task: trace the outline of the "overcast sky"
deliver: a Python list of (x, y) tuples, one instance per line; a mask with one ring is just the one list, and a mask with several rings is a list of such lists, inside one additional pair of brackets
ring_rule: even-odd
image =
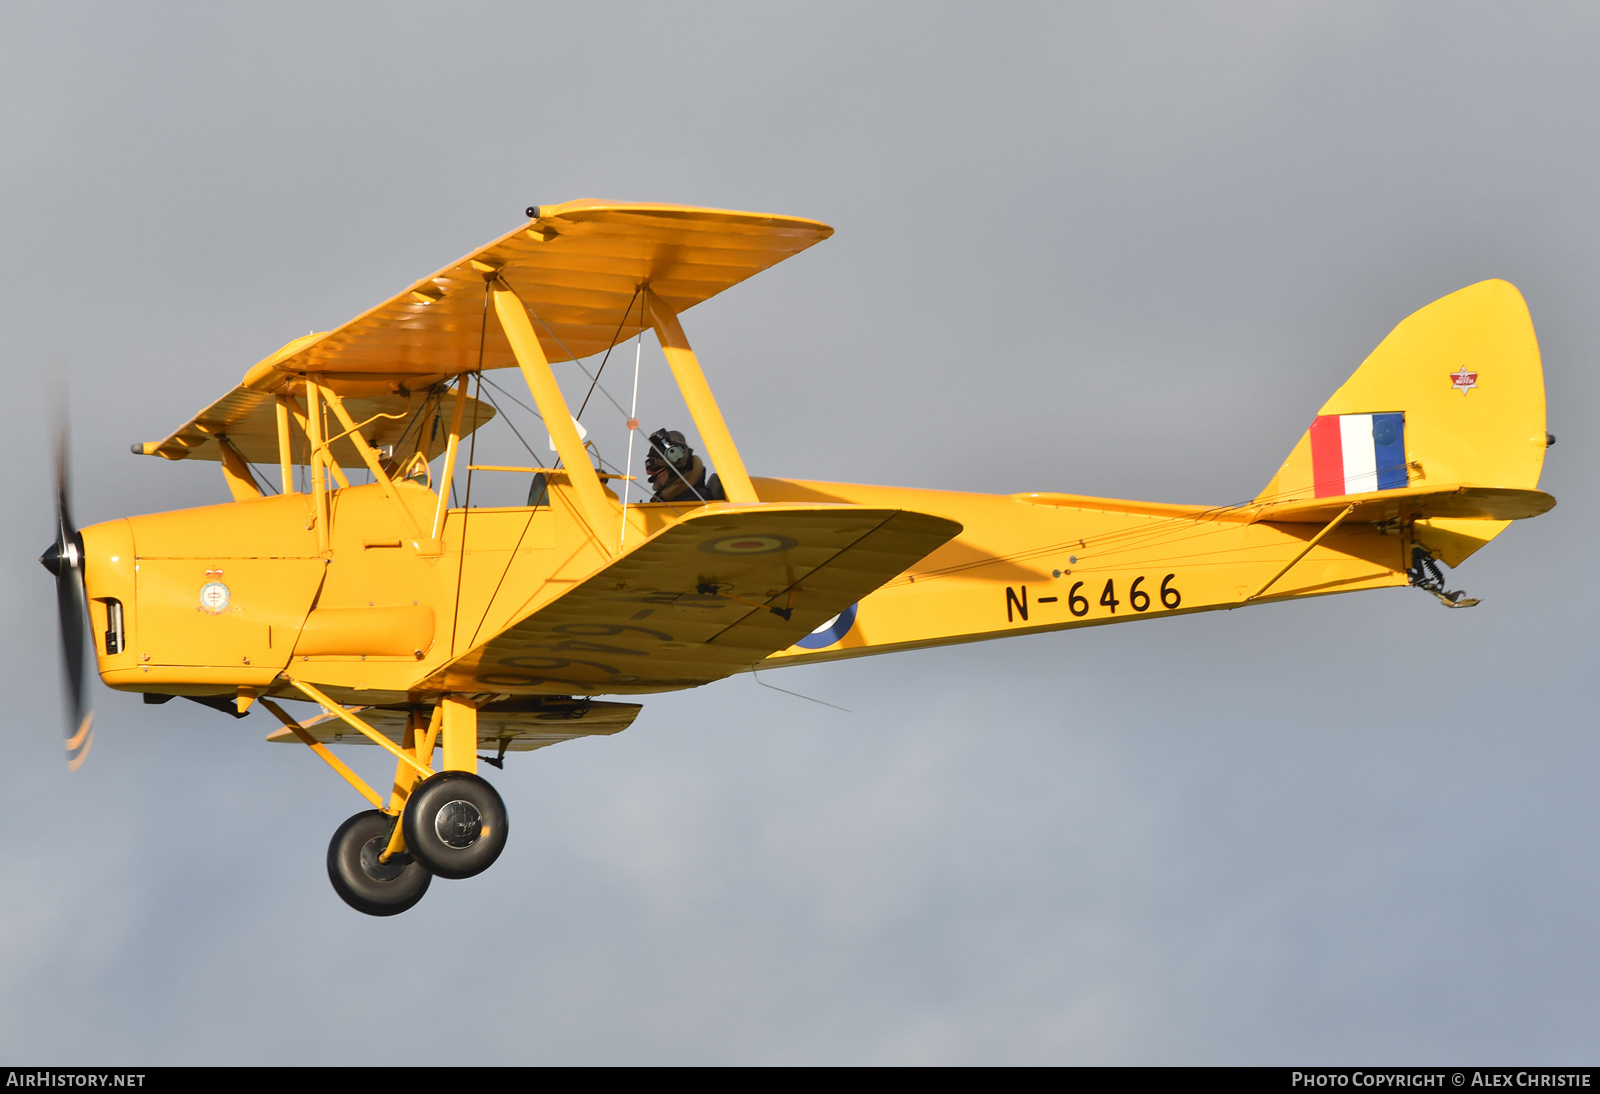
[[(1593, 647), (1600, 159), (1600, 18), (1589, 5), (390, 4), (7, 4), (0, 42), (0, 367), (7, 382), (0, 590), (7, 762), (0, 766), (0, 1059), (30, 1063), (1594, 1063), (1600, 1026), (1600, 867)], [(34, 561), (52, 537), (45, 394), (69, 375), (79, 523), (227, 499), (217, 468), (134, 459), (129, 442), (162, 438), (288, 339), (338, 324), (519, 222), (524, 206), (585, 197), (675, 202), (806, 215), (836, 226), (833, 239), (684, 316), (751, 473), (1004, 492), (1044, 489), (1180, 502), (1237, 502), (1262, 488), (1318, 407), (1397, 322), (1433, 299), (1490, 276), (1519, 285), (1539, 330), (1555, 435), (1543, 481), (1559, 508), (1509, 530), (1451, 577), (1484, 603), (1460, 612), (1404, 588), (791, 670), (768, 680), (850, 709), (848, 715), (760, 688), (747, 677), (653, 699), (627, 733), (513, 757), (499, 775), (514, 833), (496, 868), (474, 881), (438, 882), (413, 913), (383, 921), (348, 910), (325, 878), (326, 840), (361, 801), (303, 749), (264, 744), (265, 714), (236, 722), (189, 703), (152, 707), (97, 686), (97, 744), (81, 772), (63, 770), (51, 579)], [(646, 345), (644, 425), (683, 425)], [(387, 774), (374, 749), (345, 751), (374, 782)]]

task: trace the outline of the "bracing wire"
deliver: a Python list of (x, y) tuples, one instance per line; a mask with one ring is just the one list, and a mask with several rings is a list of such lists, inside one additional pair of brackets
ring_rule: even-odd
[(533, 415), (537, 420), (544, 421), (542, 415), (536, 410), (528, 406), (515, 396), (512, 392), (485, 376), (484, 381), (522, 409)]
[[(543, 417), (524, 404), (509, 392), (496, 383), (484, 376), (482, 369), (482, 335), (480, 341), (480, 356), (478, 376), (479, 390), (480, 394), (488, 394), (488, 398), (524, 447), (540, 467), (544, 466), (541, 459), (504, 412), (493, 395), (485, 392), (483, 385), (487, 381), (494, 389), (498, 390), (514, 403), (533, 414), (537, 419), (544, 421)], [(503, 584), (510, 567), (531, 525), (535, 513), (531, 510), (528, 517), (498, 581), (485, 606), (483, 614), (474, 629), (468, 645), (475, 643), (476, 639)], [(599, 382), (599, 378), (614, 347), (616, 338), (625, 324), (631, 311), (633, 302), (631, 298), (628, 307), (624, 313), (600, 367), (591, 379), (591, 385), (579, 410), (578, 415), (574, 416), (574, 422), (580, 418), (588, 402)], [(571, 357), (571, 353), (548, 326), (541, 318), (539, 321), (563, 349)], [(471, 483), (471, 465), (474, 458), (469, 454), (469, 472), (467, 493), (468, 503), (470, 507)], [(603, 468), (607, 465), (597, 448), (593, 448), (595, 456)], [(601, 387), (602, 392), (615, 407), (615, 400)], [(484, 322), (486, 331), (487, 307), (487, 294), (486, 294)], [(459, 572), (458, 574), (457, 614), (459, 614)], [(576, 359), (572, 358), (587, 376), (587, 372)], [(473, 445), (469, 451), (475, 451), (475, 434), (474, 432)], [(454, 647), (454, 627), (453, 625), (452, 642), (452, 650)], [(528, 309), (537, 320), (537, 314)], [(639, 294), (637, 289), (634, 295), (635, 300)], [(625, 502), (624, 513), (624, 530), (625, 526)], [(631, 432), (630, 434), (630, 450), (631, 448)]]
[(627, 461), (624, 466), (622, 526), (619, 541), (619, 553), (624, 547), (627, 528), (627, 513), (631, 488), (631, 480), (633, 444), (638, 427), (637, 406), (639, 380), (642, 357), (642, 329), (636, 340), (636, 363), (632, 394), (631, 412), (627, 421), (628, 435), (628, 450)]
[(515, 560), (534, 518), (539, 510), (537, 506), (530, 508), (527, 518), (515, 544), (510, 552), (494, 589), (485, 604), (484, 609), (469, 641), (468, 646), (474, 646), (482, 627)]
[(793, 691), (765, 683), (761, 681), (757, 670), (751, 668), (750, 673), (755, 682), (762, 687), (796, 697), (846, 713), (853, 713), (849, 709)]
[(524, 302), (524, 307), (528, 312), (546, 331), (567, 356), (583, 373), (586, 377), (590, 378), (598, 389), (620, 414), (625, 413), (622, 408), (604, 387), (598, 384), (598, 374), (591, 375), (582, 363), (560, 339), (545, 321)]
[[(527, 411), (540, 421), (545, 419), (535, 410), (529, 407), (508, 390), (484, 375), (479, 378), (521, 409)], [(596, 448), (592, 450), (599, 461), (601, 470), (612, 471), (617, 470), (604, 457)], [(507, 423), (527, 450), (534, 455), (535, 460), (539, 459), (535, 451), (511, 424), (508, 416)], [(502, 414), (504, 413), (497, 400), (490, 396), (490, 401)], [(589, 442), (590, 446), (594, 442)]]
[(610, 355), (615, 346), (621, 331), (625, 325), (631, 312), (634, 300), (639, 298), (640, 290), (636, 288), (614, 333), (602, 362), (592, 380), (591, 385), (581, 405), (576, 418), (580, 419), (592, 394), (599, 383), (600, 376), (603, 372)]
[[(534, 460), (538, 466), (543, 467), (542, 459), (529, 443), (525, 439), (506, 414), (492, 394), (485, 392), (502, 419)], [(486, 382), (497, 389), (504, 391), (491, 381), (480, 375), (480, 391), (482, 390), (481, 383)]]

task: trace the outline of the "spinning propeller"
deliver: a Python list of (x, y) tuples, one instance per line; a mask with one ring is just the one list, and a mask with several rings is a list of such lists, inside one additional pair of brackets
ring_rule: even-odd
[(59, 627), (62, 645), (62, 661), (67, 710), (66, 749), (69, 770), (76, 770), (86, 758), (92, 742), (92, 712), (87, 703), (84, 678), (85, 656), (84, 648), (87, 611), (82, 540), (71, 519), (68, 501), (66, 445), (64, 430), (58, 434), (55, 460), (58, 528), (55, 542), (40, 557), (41, 564), (55, 575)]

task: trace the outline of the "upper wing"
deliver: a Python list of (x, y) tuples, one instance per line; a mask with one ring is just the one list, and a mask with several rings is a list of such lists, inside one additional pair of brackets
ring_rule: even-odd
[[(219, 438), (225, 438), (249, 463), (276, 464), (279, 460), (276, 408), (273, 394), (239, 385), (163, 440), (134, 446), (137, 452), (172, 459), (222, 460)], [(456, 397), (454, 391), (396, 389), (388, 393), (351, 397), (345, 405), (357, 422), (368, 422), (361, 432), (374, 448), (392, 447), (401, 459), (421, 450), (430, 462), (444, 451)], [(463, 437), (489, 422), (496, 415), (492, 406), (469, 396), (463, 415)], [(366, 465), (349, 438), (340, 438), (331, 445), (332, 454), (340, 467), (360, 469)], [(291, 463), (307, 463), (308, 454), (302, 442), (291, 452)]]
[(336, 389), (339, 379), (422, 377), (436, 379), (477, 369), (481, 354), (482, 368), (513, 367), (516, 362), (507, 342), (492, 319), (484, 333), (485, 274), (496, 273), (513, 288), (538, 319), (534, 326), (549, 360), (558, 361), (597, 354), (649, 327), (635, 294), (645, 284), (677, 314), (832, 235), (831, 227), (808, 219), (670, 205), (614, 203), (584, 200), (536, 209), (534, 219), (424, 279), (335, 330), (259, 364), (244, 380), (248, 388), (272, 383), (272, 374), (286, 377), (310, 372), (327, 373)]
[[(412, 398), (463, 372), (514, 366), (515, 358), (485, 299), (486, 275), (499, 274), (530, 308), (547, 358), (553, 362), (590, 356), (649, 327), (637, 294), (645, 284), (677, 314), (832, 235), (830, 226), (808, 219), (673, 205), (605, 202), (588, 199), (533, 209), (533, 219), (413, 285), (333, 331), (297, 338), (250, 369), (239, 386), (161, 442), (144, 443), (135, 450), (171, 458), (221, 458), (217, 445), (206, 440), (222, 427), (251, 462), (278, 462), (270, 394), (300, 393), (302, 376), (317, 372), (340, 396), (388, 404)], [(336, 453), (342, 465), (362, 466), (348, 442)], [(367, 433), (375, 446), (393, 442)], [(351, 413), (361, 421), (361, 408), (351, 405)]]
[(959, 533), (960, 523), (920, 513), (843, 505), (768, 505), (747, 509), (713, 505), (682, 519), (553, 601), (436, 672), (420, 685), (420, 689), (517, 694), (644, 692), (698, 686), (755, 665), (775, 651), (784, 650)]

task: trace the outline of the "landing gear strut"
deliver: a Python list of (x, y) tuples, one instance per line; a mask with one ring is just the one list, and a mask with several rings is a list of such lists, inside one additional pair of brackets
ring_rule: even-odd
[[(400, 745), (305, 681), (289, 680), (298, 689), (398, 760), (387, 809), (384, 798), (270, 699), (259, 701), (376, 808), (349, 818), (332, 837), (327, 860), (329, 878), (340, 897), (357, 911), (376, 916), (396, 915), (414, 906), (424, 895), (434, 875), (453, 880), (475, 876), (493, 864), (506, 845), (508, 830), (506, 808), (495, 788), (474, 773), (478, 744), (476, 706), (458, 697), (445, 695), (427, 716), (423, 708), (411, 708)], [(445, 770), (436, 772), (431, 767), (435, 745), (442, 740)]]
[(380, 860), (390, 841), (395, 820), (376, 809), (354, 815), (341, 825), (330, 842), (327, 859), (329, 877), (338, 895), (350, 906), (368, 915), (391, 916), (404, 912), (419, 902), (431, 883), (432, 874), (408, 854), (393, 854), (386, 863)]
[(1475, 606), (1481, 601), (1476, 598), (1468, 598), (1464, 591), (1450, 591), (1445, 588), (1443, 573), (1427, 548), (1420, 546), (1413, 546), (1413, 559), (1409, 574), (1410, 584), (1432, 593), (1448, 608), (1465, 608)]

